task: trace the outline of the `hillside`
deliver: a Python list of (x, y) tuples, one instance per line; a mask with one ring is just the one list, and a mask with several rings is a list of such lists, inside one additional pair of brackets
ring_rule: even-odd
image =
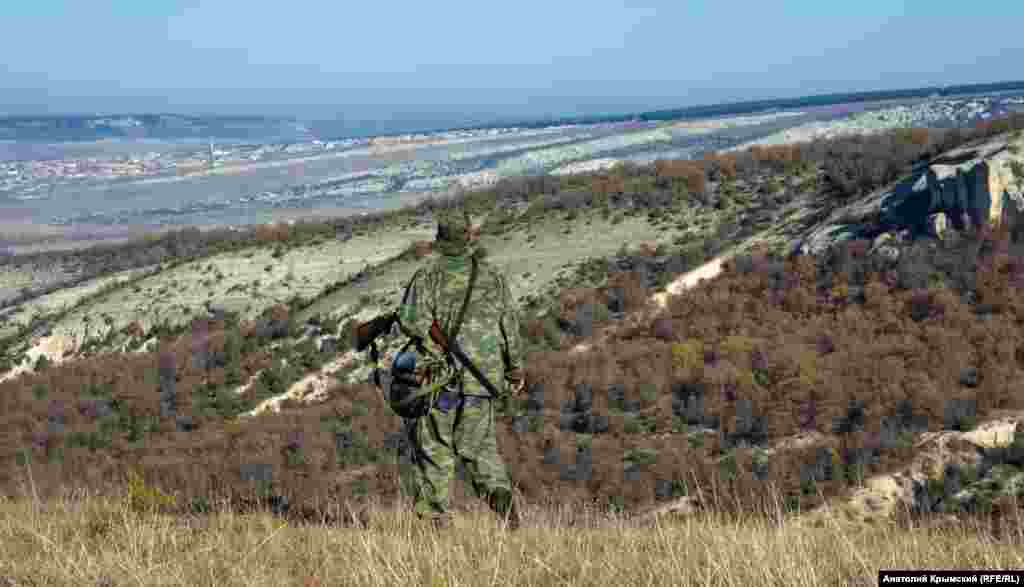
[[(1024, 461), (1019, 442), (1001, 449), (1024, 408), (1017, 389), (1024, 372), (1024, 300), (1014, 287), (1023, 274), (1011, 205), (1021, 182), (1022, 118), (1012, 118), (969, 131), (904, 131), (635, 166), (584, 176), (523, 178), (463, 196), (485, 231), (482, 243), (491, 261), (506, 272), (527, 315), (529, 395), (502, 406), (499, 440), (523, 500), (529, 503), (588, 504), (642, 518), (655, 511), (763, 510), (769, 484), (794, 516), (827, 504), (843, 504), (855, 519), (933, 514), (970, 515), (1008, 512), (1004, 497), (1018, 494)], [(349, 350), (350, 327), (394, 304), (400, 287), (430, 252), (430, 200), (415, 208), (365, 217), (254, 228), (249, 232), (188, 230), (125, 244), (0, 259), (0, 280), (12, 285), (0, 311), (0, 461), (0, 495), (16, 499), (30, 483), (42, 498), (78, 486), (130, 497), (134, 504), (180, 514), (210, 511), (224, 500), (238, 509), (261, 504), (294, 519), (343, 521), (340, 512), (399, 494), (400, 423), (365, 379), (366, 367)], [(998, 166), (1001, 181), (985, 183), (991, 200), (932, 197), (943, 190), (906, 189), (951, 161), (967, 166), (953, 178)], [(896, 216), (865, 212), (870, 202), (896, 202), (908, 202)], [(696, 287), (676, 280), (694, 269), (714, 278)]]

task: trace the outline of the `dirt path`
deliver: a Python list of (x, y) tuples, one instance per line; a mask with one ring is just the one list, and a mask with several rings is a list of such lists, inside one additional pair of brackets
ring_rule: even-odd
[(678, 294), (688, 289), (697, 285), (703, 280), (710, 280), (722, 273), (724, 263), (732, 257), (732, 254), (726, 254), (711, 260), (696, 268), (681, 275), (669, 284), (664, 291), (653, 296), (654, 301), (662, 308), (666, 307), (669, 296)]
[(25, 372), (32, 372), (35, 364), (40, 356), (45, 356), (54, 364), (63, 362), (65, 353), (78, 350), (79, 344), (74, 338), (59, 334), (40, 338), (26, 353), (27, 358), (21, 363), (5, 373), (0, 373), (0, 383), (13, 379)]
[[(669, 297), (680, 293), (699, 284), (704, 280), (709, 280), (721, 274), (725, 262), (734, 255), (730, 253), (711, 260), (694, 269), (682, 274), (665, 287), (665, 291), (654, 294), (651, 299), (658, 311), (666, 308)], [(603, 332), (591, 337), (589, 341), (575, 345), (569, 352), (574, 354), (588, 351), (606, 341), (609, 335), (617, 329), (619, 325), (612, 325)]]
[[(353, 351), (348, 351), (324, 366), (318, 371), (308, 374), (292, 384), (285, 393), (264, 400), (252, 410), (241, 414), (242, 417), (256, 416), (268, 411), (277, 413), (280, 409), (280, 404), (286, 400), (294, 400), (306, 403), (315, 403), (327, 399), (327, 390), (333, 385), (339, 382), (333, 375), (361, 357)], [(252, 383), (248, 383), (235, 392), (240, 394), (244, 393)]]

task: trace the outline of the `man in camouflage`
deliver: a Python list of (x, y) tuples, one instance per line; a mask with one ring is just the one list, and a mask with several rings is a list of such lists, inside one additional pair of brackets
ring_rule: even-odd
[[(430, 339), (429, 330), (435, 319), (446, 336), (450, 336), (465, 299), (474, 258), (477, 264), (477, 275), (456, 340), (472, 362), (501, 395), (516, 394), (523, 390), (522, 355), (518, 317), (508, 285), (503, 275), (479, 255), (475, 245), (476, 235), (466, 210), (461, 207), (446, 207), (439, 210), (435, 250), (440, 254), (434, 262), (417, 273), (404, 292), (398, 315), (400, 328), (404, 336), (423, 340), (428, 352), (443, 357), (443, 351)], [(415, 494), (414, 510), (419, 517), (430, 519), (435, 526), (444, 527), (450, 523), (449, 486), (459, 462), (463, 467), (466, 480), (477, 495), (515, 529), (520, 521), (512, 499), (510, 476), (499, 452), (496, 438), (495, 403), (489, 392), (467, 369), (457, 363), (448, 371), (457, 381), (443, 390), (427, 415), (406, 423), (412, 450), (411, 485)]]

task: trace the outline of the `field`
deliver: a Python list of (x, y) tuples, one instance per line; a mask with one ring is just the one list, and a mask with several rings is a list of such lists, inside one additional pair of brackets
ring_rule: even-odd
[(529, 586), (552, 585), (654, 585), (787, 586), (876, 585), (877, 569), (1020, 569), (1024, 564), (1021, 548), (1024, 536), (1015, 528), (994, 539), (968, 526), (937, 528), (878, 526), (858, 529), (838, 521), (813, 528), (793, 522), (692, 518), (639, 525), (624, 518), (562, 508), (532, 508), (525, 512), (528, 527), (511, 533), (484, 512), (466, 511), (446, 533), (427, 532), (410, 514), (380, 505), (369, 517), (369, 528), (288, 524), (268, 514), (232, 514), (186, 518), (137, 513), (118, 501), (81, 497), (43, 504), (27, 501), (0, 501), (0, 538), (6, 547), (0, 570), (8, 585), (209, 585), (242, 586), (298, 585), (306, 587), (336, 585), (490, 585)]

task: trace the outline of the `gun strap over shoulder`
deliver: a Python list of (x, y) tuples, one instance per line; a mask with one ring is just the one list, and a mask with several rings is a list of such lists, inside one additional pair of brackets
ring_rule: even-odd
[(449, 351), (449, 360), (456, 359), (456, 363), (461, 363), (488, 391), (490, 395), (475, 395), (471, 397), (491, 398), (499, 396), (499, 392), (487, 378), (466, 355), (459, 350), (457, 336), (464, 320), (466, 311), (468, 307), (478, 274), (478, 265), (476, 257), (471, 257), (471, 271), (470, 278), (463, 304), (449, 338), (450, 345), (456, 352)]
[(471, 256), (471, 267), (470, 278), (463, 303), (461, 307), (455, 323), (451, 331), (448, 336), (450, 340), (456, 340), (460, 329), (464, 320), (474, 287), (477, 276), (478, 268), (476, 256)]
[(408, 301), (408, 298), (413, 284), (419, 276), (423, 269), (417, 269), (414, 273), (410, 280), (407, 284), (403, 293), (401, 303), (404, 304)]

